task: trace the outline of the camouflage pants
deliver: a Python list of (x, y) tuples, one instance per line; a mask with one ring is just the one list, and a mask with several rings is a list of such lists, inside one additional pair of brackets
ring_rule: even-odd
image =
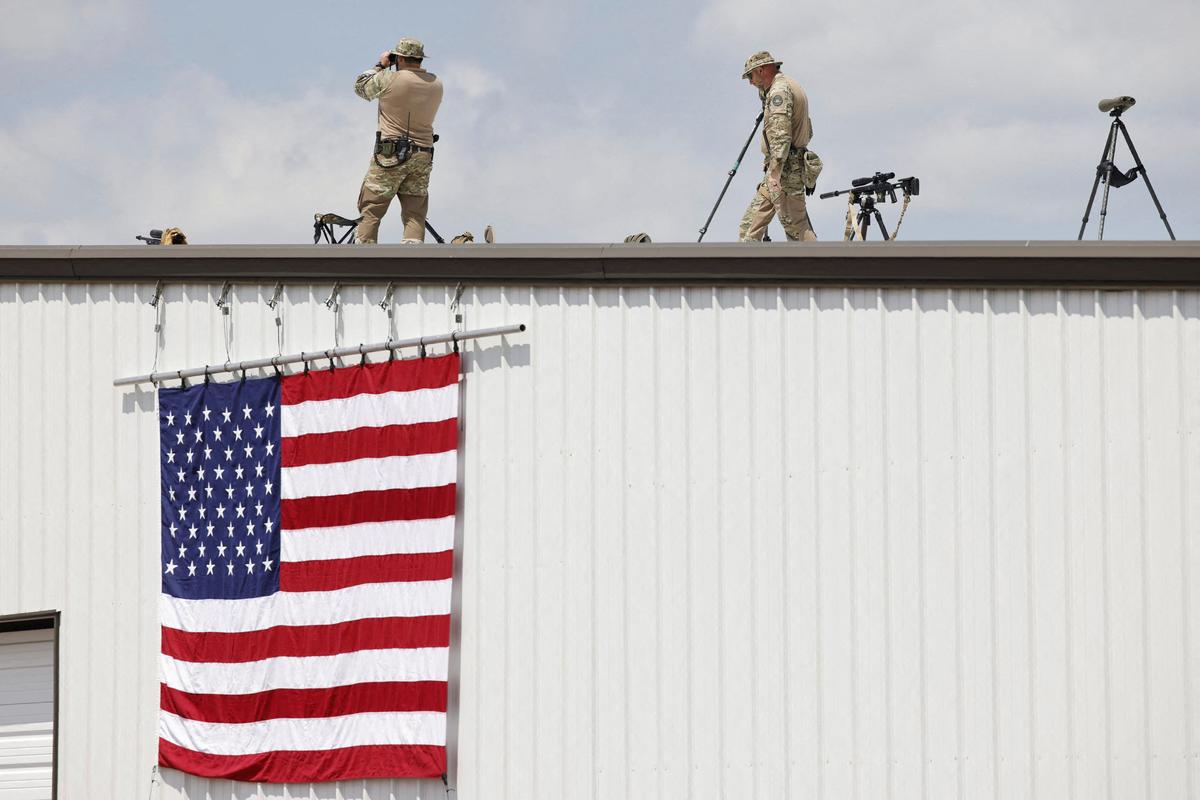
[(758, 186), (755, 195), (741, 221), (739, 235), (740, 241), (762, 241), (771, 220), (777, 215), (788, 239), (792, 241), (815, 241), (817, 238), (807, 213), (804, 187), (801, 178), (801, 153), (793, 153), (784, 164), (780, 180), (782, 192), (774, 193), (767, 189), (765, 180)]
[[(377, 244), (379, 224), (394, 197), (399, 196), (404, 227), (404, 240), (409, 241), (425, 241), (425, 224), (428, 207), (428, 189), (432, 166), (432, 153), (413, 153), (404, 164), (390, 168), (382, 168), (372, 159), (362, 185), (358, 201), (358, 208), (362, 218), (356, 233), (356, 241), (361, 244)], [(396, 161), (381, 158), (380, 162), (386, 165)]]

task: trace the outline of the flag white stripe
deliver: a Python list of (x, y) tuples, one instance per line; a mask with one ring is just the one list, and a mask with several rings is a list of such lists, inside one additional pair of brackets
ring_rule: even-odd
[(278, 626), (323, 625), (368, 618), (429, 616), (450, 614), (451, 580), (364, 584), (331, 591), (301, 592), (280, 592), (264, 597), (244, 599), (192, 599), (176, 598), (164, 593), (160, 595), (160, 615), (163, 626), (191, 632), (248, 632)]
[(160, 680), (169, 687), (190, 693), (230, 695), (279, 689), (319, 689), (365, 683), (432, 681), (447, 681), (448, 647), (433, 648), (404, 648), (380, 650), (365, 650), (326, 656), (276, 657), (247, 662), (225, 663), (182, 661), (160, 653)]
[(286, 499), (335, 496), (360, 492), (444, 486), (457, 482), (457, 452), (452, 450), (442, 453), (376, 458), (365, 458), (342, 462), (289, 467), (281, 469), (281, 498)]
[(381, 555), (442, 552), (453, 549), (455, 538), (455, 516), (449, 516), (444, 518), (359, 524), (355, 525), (295, 530), (284, 529), (281, 533), (281, 558), (290, 563), (317, 560), (329, 560)]
[(171, 743), (190, 750), (217, 755), (232, 756), (281, 751), (331, 750), (348, 747), (378, 745), (430, 745), (441, 746), (445, 744), (446, 716), (443, 712), (377, 712), (318, 718), (281, 718), (248, 723), (215, 723), (190, 720), (162, 710), (159, 723), (160, 736)]
[(284, 405), (281, 410), (281, 434), (284, 438), (312, 434), (351, 430), (359, 428), (437, 422), (457, 417), (459, 391), (456, 383), (442, 388), (378, 394), (362, 394), (344, 398), (304, 402), (292, 405)]

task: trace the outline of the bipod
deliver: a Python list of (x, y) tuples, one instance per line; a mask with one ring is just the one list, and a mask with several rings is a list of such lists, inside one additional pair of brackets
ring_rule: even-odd
[[(1104, 180), (1105, 186), (1100, 213), (1098, 240), (1103, 239), (1110, 189), (1124, 186), (1134, 181), (1141, 175), (1172, 241), (1176, 240), (1164, 210), (1153, 188), (1145, 167), (1133, 143), (1130, 135), (1121, 117), (1122, 112), (1134, 104), (1133, 98), (1124, 97), (1100, 102), (1101, 111), (1110, 110), (1112, 120), (1101, 159), (1097, 167), (1095, 178), (1077, 239), (1082, 241), (1100, 182)], [(1118, 132), (1122, 135), (1135, 161), (1135, 167), (1125, 172), (1116, 167), (1114, 161), (1118, 138)]]
[(425, 223), (425, 227), (432, 236), (433, 236), (437, 243), (441, 244), (445, 244), (445, 241), (432, 226), (427, 220)]
[(763, 119), (763, 112), (757, 116), (754, 128), (740, 152), (735, 163), (727, 174), (727, 179), (718, 198), (699, 233), (698, 244), (702, 241), (715, 214), (740, 166), (740, 164), (756, 134), (759, 126)]

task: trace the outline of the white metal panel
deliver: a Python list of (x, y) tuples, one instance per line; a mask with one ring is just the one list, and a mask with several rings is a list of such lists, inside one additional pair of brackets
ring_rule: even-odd
[(53, 630), (0, 632), (0, 800), (50, 800), (53, 791), (54, 663)]
[[(462, 307), (465, 328), (528, 322), (527, 335), (465, 345), (462, 501), (449, 740), (458, 797), (1200, 797), (1200, 588), (1200, 491), (1200, 293), (758, 287), (467, 287)], [(157, 448), (151, 391), (114, 391), (112, 377), (150, 372), (156, 355), (151, 285), (0, 285), (0, 436), (0, 613), (62, 608), (61, 795), (143, 796), (156, 748)], [(183, 367), (448, 330), (451, 286), (401, 287), (393, 326), (379, 307), (383, 286), (342, 286), (339, 313), (324, 307), (333, 284), (287, 287), (277, 331), (269, 286), (236, 286), (228, 317), (214, 306), (220, 284), (168, 285), (157, 368)], [(256, 787), (163, 774), (160, 797), (444, 797), (441, 782), (360, 781), (337, 787)]]

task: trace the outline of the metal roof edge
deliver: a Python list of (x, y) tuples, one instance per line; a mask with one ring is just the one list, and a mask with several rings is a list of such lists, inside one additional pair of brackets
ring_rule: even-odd
[(1061, 242), (878, 242), (756, 243), (393, 245), (366, 247), (318, 245), (191, 245), (184, 247), (113, 246), (0, 246), (0, 280), (113, 282), (166, 280), (171, 281), (302, 282), (329, 281), (495, 284), (740, 284), (1146, 287), (1200, 287), (1200, 242)]

